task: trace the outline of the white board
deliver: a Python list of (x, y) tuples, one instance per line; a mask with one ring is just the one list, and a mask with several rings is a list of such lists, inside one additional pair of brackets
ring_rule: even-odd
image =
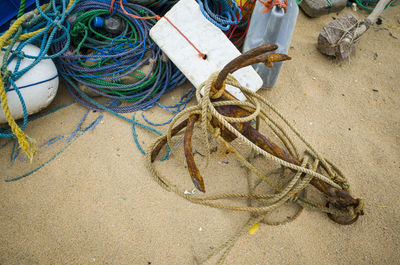
[[(199, 57), (197, 52), (171, 24), (165, 19), (160, 19), (150, 31), (150, 36), (161, 49), (169, 58), (182, 72), (197, 89), (202, 82), (206, 81), (214, 72), (219, 71), (229, 62), (241, 54), (239, 50), (234, 45), (225, 35), (222, 31), (205, 18), (201, 11), (199, 6), (195, 0), (181, 0), (165, 15), (202, 53), (208, 55), (206, 60)], [(262, 86), (263, 82), (261, 78), (251, 66), (249, 66), (236, 71), (233, 75), (242, 85), (255, 92)], [(245, 100), (244, 95), (236, 88), (227, 85), (228, 91), (240, 100)]]

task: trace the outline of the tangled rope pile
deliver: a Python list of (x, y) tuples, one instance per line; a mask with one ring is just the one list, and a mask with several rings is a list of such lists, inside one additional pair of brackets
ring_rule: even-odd
[[(275, 225), (287, 222), (296, 218), (304, 207), (315, 209), (327, 213), (331, 218), (336, 217), (350, 218), (353, 223), (363, 212), (363, 201), (358, 199), (358, 206), (350, 206), (345, 209), (331, 208), (329, 203), (325, 206), (306, 198), (305, 190), (309, 185), (313, 178), (317, 179), (338, 190), (349, 191), (349, 185), (342, 172), (330, 162), (321, 156), (316, 150), (297, 130), (268, 100), (244, 87), (231, 75), (228, 75), (224, 83), (223, 89), (218, 90), (214, 87), (219, 73), (215, 73), (196, 90), (197, 105), (189, 108), (178, 114), (171, 123), (166, 136), (159, 137), (149, 148), (146, 154), (147, 166), (155, 181), (167, 191), (171, 191), (183, 198), (193, 203), (216, 208), (237, 211), (251, 212), (251, 217), (244, 227), (229, 240), (214, 251), (203, 262), (207, 261), (213, 256), (224, 251), (217, 264), (222, 264), (237, 239), (256, 223), (263, 222), (271, 225)], [(181, 160), (180, 156), (172, 143), (172, 137), (176, 132), (173, 127), (183, 116), (199, 115), (201, 119), (202, 138), (207, 152), (207, 161), (210, 156), (210, 145), (208, 139), (209, 134), (213, 135), (228, 148), (248, 171), (257, 176), (258, 180), (254, 181), (248, 176), (249, 193), (227, 193), (208, 196), (199, 196), (185, 193), (184, 189), (173, 183), (156, 169), (153, 163), (154, 157), (153, 153), (161, 142), (167, 142), (173, 154)], [(286, 161), (265, 151), (248, 139), (232, 126), (232, 124), (240, 124), (254, 120), (255, 118), (258, 124), (262, 120), (284, 144), (290, 155), (302, 162), (300, 166)], [(273, 185), (269, 177), (262, 172), (241, 155), (239, 151), (222, 137), (221, 132), (222, 128), (234, 134), (240, 142), (251, 149), (253, 153), (279, 164), (284, 168), (291, 169), (290, 178), (281, 188)], [(286, 203), (296, 203), (299, 207), (299, 211), (288, 220), (281, 222), (269, 222), (264, 219), (269, 214)], [(252, 113), (248, 116), (239, 118), (224, 116), (216, 110), (219, 106), (241, 106)], [(243, 102), (232, 99), (220, 101), (211, 101), (221, 97), (224, 92), (225, 85), (230, 85), (239, 89), (246, 97), (247, 101)], [(287, 126), (290, 130), (306, 147), (306, 155), (301, 157), (288, 131), (284, 130), (282, 125)], [(273, 189), (273, 193), (260, 193), (255, 189), (263, 182), (267, 183)], [(233, 200), (248, 199), (248, 206), (240, 206), (236, 204), (218, 201), (228, 199)], [(217, 128), (212, 127), (211, 120), (216, 120), (219, 125)], [(276, 120), (272, 115), (268, 114), (267, 109), (280, 118)], [(283, 171), (280, 180), (287, 176), (288, 172)], [(204, 88), (204, 97), (199, 93)], [(321, 168), (328, 176), (321, 173)]]
[[(227, 77), (226, 83), (239, 89), (244, 93), (248, 101), (244, 102), (238, 101), (227, 101), (211, 102), (210, 99), (213, 96), (211, 92), (212, 83), (215, 82), (218, 73), (215, 73), (201, 86), (196, 91), (196, 97), (199, 103), (198, 105), (186, 109), (178, 114), (170, 124), (167, 135), (159, 137), (149, 148), (146, 157), (148, 166), (155, 179), (158, 183), (169, 191), (173, 191), (192, 202), (214, 207), (240, 211), (248, 211), (256, 213), (263, 212), (268, 212), (275, 209), (294, 195), (293, 190), (297, 193), (306, 187), (312, 177), (315, 177), (337, 188), (348, 190), (348, 184), (343, 175), (336, 167), (321, 156), (304, 138), (295, 128), (271, 103), (261, 96), (244, 87), (231, 75)], [(202, 119), (202, 131), (208, 158), (210, 155), (210, 151), (208, 139), (208, 132), (210, 116), (215, 118), (226, 128), (237, 136), (239, 140), (251, 148), (254, 152), (297, 172), (292, 180), (294, 182), (289, 185), (278, 195), (273, 195), (272, 204), (261, 207), (240, 207), (208, 202), (211, 200), (216, 200), (226, 198), (241, 198), (245, 197), (264, 200), (272, 197), (265, 195), (242, 195), (244, 194), (214, 196), (211, 198), (194, 198), (185, 194), (155, 169), (151, 159), (152, 151), (157, 143), (166, 138), (173, 154), (177, 157), (180, 157), (175, 148), (173, 148), (171, 130), (180, 118), (189, 114), (200, 114), (208, 119)], [(305, 151), (318, 161), (328, 172), (331, 177), (327, 177), (309, 168), (310, 164), (306, 163), (300, 166), (289, 163), (261, 149), (238, 132), (230, 123), (241, 123), (252, 120), (257, 117), (263, 120), (285, 144), (291, 154), (300, 159), (293, 141), (282, 128), (277, 121), (268, 115), (266, 109), (262, 108), (260, 102), (264, 103), (267, 107), (280, 117), (281, 119), (310, 150)], [(215, 106), (225, 106), (232, 105), (244, 106), (255, 110), (251, 115), (245, 118), (235, 118), (223, 116), (216, 111)], [(250, 166), (234, 147), (223, 139), (218, 132), (210, 132), (214, 135), (217, 135), (218, 139), (228, 146), (245, 166)], [(354, 211), (340, 211), (314, 206), (325, 212), (337, 215), (354, 215)], [(296, 201), (305, 205), (311, 205), (303, 198), (297, 198)], [(308, 176), (298, 183), (301, 172)], [(200, 92), (204, 87), (204, 96), (201, 96)], [(262, 172), (258, 172), (257, 176), (263, 176)], [(255, 168), (251, 166), (249, 170), (253, 171)]]
[[(171, 89), (184, 83), (186, 79), (180, 71), (172, 65), (170, 61), (162, 56), (162, 52), (149, 37), (149, 30), (155, 23), (156, 19), (136, 19), (127, 15), (124, 11), (139, 17), (145, 17), (156, 16), (152, 11), (142, 6), (128, 3), (124, 5), (125, 11), (117, 6), (110, 15), (110, 5), (99, 1), (83, 1), (78, 3), (69, 16), (72, 44), (67, 51), (57, 58), (60, 73), (67, 82), (69, 91), (79, 103), (92, 109), (105, 109), (95, 104), (94, 96), (102, 96), (109, 99), (128, 102), (128, 105), (115, 106), (110, 109), (118, 113), (127, 113), (144, 109), (154, 104), (163, 94)], [(95, 28), (92, 23), (95, 19), (100, 17), (106, 19), (110, 17), (115, 17), (124, 25), (122, 30), (117, 34), (110, 33), (102, 28)], [(63, 49), (63, 41), (52, 46), (54, 52), (58, 52)], [(80, 84), (79, 88), (76, 84)]]
[[(58, 56), (67, 50), (70, 42), (67, 28), (63, 24), (64, 20), (75, 4), (74, 0), (51, 1), (50, 3), (39, 7), (39, 0), (36, 0), (37, 9), (19, 17), (0, 38), (0, 49), (5, 50), (1, 67), (0, 80), (0, 97), (2, 110), (3, 110), (10, 128), (0, 130), (0, 137), (4, 137), (16, 139), (19, 145), (31, 161), (37, 149), (32, 139), (25, 134), (24, 131), (28, 123), (28, 116), (24, 100), (15, 82), (43, 59), (52, 59)], [(9, 108), (6, 93), (12, 89), (15, 90), (20, 100), (24, 115), (23, 123), (17, 124), (12, 115)], [(40, 53), (36, 56), (24, 54), (22, 50), (27, 44), (35, 44), (40, 47)], [(66, 38), (61, 49), (57, 52), (47, 56), (50, 45), (60, 42), (60, 37)], [(32, 62), (26, 67), (20, 69), (21, 61), (25, 58), (32, 59)], [(16, 67), (11, 72), (6, 68), (13, 59), (17, 60)]]
[[(18, 87), (13, 83), (39, 61), (43, 59), (57, 59), (58, 69), (66, 82), (67, 87), (77, 102), (91, 109), (98, 110), (104, 110), (130, 123), (134, 140), (141, 153), (145, 153), (139, 143), (135, 127), (139, 126), (158, 135), (162, 135), (159, 131), (147, 125), (136, 121), (134, 113), (132, 120), (120, 114), (140, 110), (144, 110), (157, 106), (175, 115), (185, 108), (193, 94), (193, 90), (189, 89), (178, 103), (168, 106), (161, 105), (158, 101), (161, 95), (186, 81), (184, 75), (164, 56), (156, 44), (150, 40), (148, 33), (156, 21), (157, 16), (150, 10), (140, 5), (127, 4), (125, 0), (120, 0), (118, 5), (111, 5), (112, 0), (79, 1), (55, 1), (21, 17), (2, 37), (5, 45), (11, 44), (5, 54), (4, 61), (9, 62), (14, 58), (18, 59), (14, 73), (2, 75), (2, 81), (11, 78), (5, 92), (15, 89), (20, 99), (24, 114), (24, 121), (18, 124), (22, 128), (21, 133), (26, 128), (28, 121), (28, 116), (24, 101)], [(63, 152), (74, 142), (89, 129), (94, 129), (98, 120), (90, 128), (82, 129), (80, 133), (68, 139), (67, 145), (48, 160), (32, 170), (17, 177), (7, 176), (6, 182), (19, 180), (36, 172), (46, 165)], [(96, 28), (92, 20), (101, 17), (105, 19), (116, 16), (121, 19), (124, 27), (121, 33), (109, 32), (104, 28)], [(5, 142), (0, 142), (0, 149), (17, 138), (15, 133), (9, 128), (0, 128), (0, 137), (8, 137)], [(29, 43), (33, 43), (42, 48), (39, 55), (34, 57), (23, 53), (22, 48)], [(25, 139), (29, 158), (32, 163), (32, 156), (38, 149), (34, 140), (23, 135)], [(19, 153), (19, 135), (18, 144), (14, 143), (10, 156), (11, 168)], [(36, 59), (27, 69), (18, 69), (22, 58)], [(112, 100), (94, 100), (89, 92), (93, 92)], [(166, 125), (170, 121), (155, 123), (151, 122), (142, 114), (143, 119), (151, 125), (156, 126)], [(121, 101), (135, 102), (127, 106), (121, 106)], [(44, 115), (43, 113), (29, 118), (33, 120)], [(7, 100), (1, 100), (2, 106), (7, 107)], [(48, 141), (54, 144), (54, 138)], [(14, 35), (15, 27), (19, 30)], [(48, 113), (57, 111), (58, 107)], [(45, 20), (42, 14), (47, 14)], [(129, 79), (125, 84), (124, 78)], [(2, 69), (8, 65), (4, 63)], [(14, 44), (17, 48), (11, 49)], [(10, 112), (8, 117), (13, 118)], [(18, 47), (17, 41), (21, 41)], [(168, 158), (168, 154), (162, 160)]]

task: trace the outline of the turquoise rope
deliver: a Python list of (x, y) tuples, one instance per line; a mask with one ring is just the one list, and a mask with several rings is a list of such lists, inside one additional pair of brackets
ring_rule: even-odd
[[(150, 131), (158, 135), (163, 135), (162, 133), (155, 129), (149, 126), (136, 121), (135, 118), (135, 114), (134, 114), (132, 119), (127, 118), (105, 106), (97, 102), (91, 98), (85, 93), (76, 86), (76, 85), (68, 76), (62, 75), (65, 80), (67, 83), (66, 84), (68, 89), (71, 89), (70, 85), (71, 86), (79, 93), (79, 95), (89, 102), (117, 117), (122, 119), (132, 124), (132, 129), (134, 140), (142, 154), (144, 151), (137, 139), (137, 135), (136, 133), (135, 126), (138, 126)], [(161, 161), (162, 161), (168, 158), (170, 151), (169, 153), (169, 148), (168, 146), (168, 151), (166, 157), (162, 158)]]
[[(85, 113), (83, 117), (78, 124), (77, 128), (67, 140), (67, 145), (65, 146), (59, 151), (49, 159), (33, 170), (26, 173), (18, 177), (6, 179), (5, 182), (12, 182), (20, 180), (38, 171), (42, 168), (48, 164), (60, 155), (70, 146), (84, 134), (89, 130), (93, 130), (104, 116), (103, 114), (100, 115), (86, 127), (82, 129), (80, 128), (87, 116), (90, 111), (89, 111)], [(56, 142), (51, 140), (58, 138), (57, 140), (63, 139), (64, 137), (57, 136), (57, 137), (54, 137), (45, 143), (44, 145), (51, 141), (53, 142), (52, 143)], [(82, 132), (80, 133), (78, 135), (78, 132)], [(16, 157), (17, 156), (15, 156), (14, 161)]]

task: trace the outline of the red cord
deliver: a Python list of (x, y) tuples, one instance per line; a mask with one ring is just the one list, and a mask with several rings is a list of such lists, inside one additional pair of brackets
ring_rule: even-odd
[[(252, 1), (248, 0), (242, 7), (242, 2), (240, 2), (241, 9), (241, 13), (245, 8), (248, 8), (248, 12), (247, 13), (248, 19), (246, 28), (242, 35), (233, 43), (236, 44), (242, 40), (246, 35), (248, 31), (250, 23), (251, 17), (251, 12), (254, 7), (256, 2), (254, 0), (253, 4)], [(229, 35), (229, 39), (231, 39), (233, 36), (235, 39), (236, 35), (233, 35), (235, 30), (236, 30), (237, 25), (236, 24), (232, 31)]]
[(115, 0), (112, 0), (112, 1), (110, 5), (110, 14), (113, 13), (114, 6)]
[(174, 25), (166, 16), (162, 17), (165, 19), (178, 31), (187, 41), (198, 53), (198, 56), (205, 60), (206, 58), (207, 60), (207, 58), (206, 54), (203, 54), (189, 39)]
[[(127, 12), (123, 6), (122, 0), (120, 0), (120, 6), (123, 12), (127, 15), (133, 18), (140, 19), (146, 19), (144, 20), (151, 19), (155, 19), (159, 20), (162, 18), (166, 19), (185, 39), (198, 53), (198, 56), (205, 60), (207, 58), (206, 54), (203, 54), (187, 37), (165, 16), (163, 17), (157, 16), (159, 15), (148, 17), (140, 17)], [(114, 0), (112, 0), (111, 5), (110, 12), (112, 12)]]
[(152, 6), (150, 7), (154, 7), (153, 8), (157, 6), (162, 2), (160, 0), (159, 2)]
[[(243, 11), (250, 2), (250, 0), (245, 2), (244, 6), (242, 3), (242, 0), (240, 0), (240, 12), (243, 13)], [(227, 38), (231, 39), (238, 25), (239, 24), (236, 24), (229, 35), (229, 37)], [(251, 13), (249, 12), (248, 11), (247, 15), (250, 16), (249, 14)], [(239, 13), (238, 16), (240, 16)]]
[[(228, 33), (229, 34), (228, 38), (231, 39), (233, 34), (235, 31), (238, 25), (237, 23), (231, 31), (230, 34)], [(244, 6), (242, 6), (242, 0), (240, 0), (240, 5), (239, 3), (240, 7), (240, 12), (242, 13), (244, 9)], [(238, 18), (241, 16), (238, 14), (237, 17)], [(246, 3), (247, 5), (247, 2)], [(240, 24), (240, 21), (239, 22)]]

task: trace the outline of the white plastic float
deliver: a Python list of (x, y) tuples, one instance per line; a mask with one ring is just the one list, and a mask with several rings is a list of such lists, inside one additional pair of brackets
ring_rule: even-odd
[[(57, 92), (59, 82), (58, 73), (55, 65), (51, 59), (46, 59), (41, 61), (15, 82), (21, 93), (26, 105), (28, 115), (36, 113), (48, 106), (53, 100)], [(6, 95), (11, 113), (15, 120), (23, 118), (23, 109), (21, 103), (17, 94), (13, 87), (11, 87), (12, 90), (8, 91)], [(34, 45), (28, 44), (22, 50), (26, 55), (37, 56), (41, 50)], [(22, 69), (30, 65), (35, 59), (24, 58), (21, 62), (19, 69)], [(3, 110), (0, 107), (0, 124), (7, 123)], [(13, 71), (16, 65), (17, 60), (15, 59), (9, 63), (7, 69)], [(1, 63), (4, 53), (4, 52), (0, 52), (0, 61)]]
[[(195, 0), (181, 0), (165, 15), (202, 53), (208, 55), (206, 60), (199, 57), (197, 52), (171, 24), (164, 18), (158, 21), (154, 27), (150, 30), (150, 36), (157, 44), (161, 49), (182, 72), (197, 89), (202, 82), (206, 81), (214, 72), (219, 71), (229, 62), (241, 54), (231, 41), (226, 37), (224, 33), (204, 17), (199, 6)], [(262, 86), (263, 82), (261, 78), (251, 66), (249, 66), (236, 71), (233, 75), (242, 85), (255, 92)], [(244, 96), (238, 89), (231, 86), (227, 86), (228, 91), (240, 100), (245, 100)]]

